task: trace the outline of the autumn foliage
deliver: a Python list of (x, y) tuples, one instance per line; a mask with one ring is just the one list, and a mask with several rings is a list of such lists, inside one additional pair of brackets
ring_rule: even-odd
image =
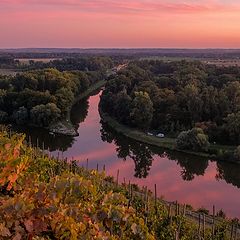
[[(78, 166), (75, 161), (69, 163), (65, 160), (60, 160), (49, 157), (44, 152), (26, 145), (23, 135), (14, 134), (10, 137), (8, 132), (3, 130), (0, 135), (0, 240), (6, 240), (10, 239), (17, 240), (25, 239), (40, 240), (54, 239), (71, 240), (81, 239), (86, 240), (116, 240), (120, 239), (141, 240), (163, 239), (168, 240), (174, 239), (177, 231), (180, 239), (197, 239), (197, 227), (182, 216), (169, 216), (167, 209), (160, 201), (155, 202), (150, 199), (144, 200), (143, 195), (129, 193), (126, 185), (118, 185), (110, 181), (112, 179), (105, 176), (105, 173), (94, 170), (88, 171)], [(215, 239), (226, 239), (225, 228), (220, 227)], [(211, 239), (210, 231), (206, 230), (206, 239)]]

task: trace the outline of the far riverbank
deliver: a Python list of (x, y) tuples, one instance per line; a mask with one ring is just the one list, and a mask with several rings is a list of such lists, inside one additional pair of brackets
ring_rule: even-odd
[[(124, 135), (125, 136), (140, 142), (148, 144), (154, 146), (167, 149), (169, 150), (181, 152), (197, 156), (204, 157), (215, 160), (219, 160), (218, 157), (217, 152), (222, 151), (228, 152), (232, 154), (236, 147), (237, 146), (231, 146), (215, 144), (210, 144), (208, 152), (197, 152), (186, 150), (182, 150), (177, 148), (175, 143), (177, 139), (167, 137), (163, 138), (159, 138), (155, 136), (150, 136), (148, 135), (144, 132), (137, 129), (131, 128), (122, 124), (121, 124), (116, 120), (106, 113), (101, 111), (101, 109), (99, 109), (100, 114), (103, 121), (105, 122), (116, 131)], [(240, 162), (233, 161), (229, 161), (235, 163), (240, 164)]]

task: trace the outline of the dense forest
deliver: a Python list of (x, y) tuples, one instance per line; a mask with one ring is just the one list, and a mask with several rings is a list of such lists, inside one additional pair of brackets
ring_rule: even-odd
[(40, 150), (30, 145), (26, 145), (24, 135), (20, 134), (11, 134), (3, 127), (0, 132), (0, 156), (1, 160), (0, 169), (0, 238), (4, 240), (11, 239), (29, 239), (38, 240), (57, 239), (70, 240), (84, 239), (89, 240), (96, 239), (108, 239), (116, 240), (120, 239), (165, 240), (171, 240), (175, 238), (184, 239), (197, 239), (203, 237), (207, 240), (231, 239), (230, 234), (231, 225), (237, 229), (238, 225), (237, 219), (232, 221), (222, 219), (218, 213), (215, 218), (216, 223), (213, 230), (207, 225), (205, 229), (199, 231), (197, 225), (194, 220), (187, 217), (186, 213), (191, 207), (185, 205), (184, 211), (178, 203), (174, 211), (175, 205), (167, 205), (146, 189), (142, 190), (135, 185), (118, 184), (113, 178), (105, 175), (105, 171), (89, 170), (78, 167), (76, 160), (68, 164), (67, 159), (57, 159), (52, 157), (46, 152)]
[(182, 132), (179, 141), (192, 137), (199, 136), (199, 138), (194, 140), (203, 141), (203, 147), (207, 147), (208, 139), (204, 136), (208, 135), (209, 141), (215, 143), (239, 145), (240, 141), (240, 67), (220, 67), (204, 64), (198, 61), (187, 61), (165, 62), (156, 60), (132, 61), (126, 69), (119, 72), (116, 76), (112, 76), (107, 83), (101, 98), (101, 108), (120, 122), (126, 125), (148, 131), (162, 132), (170, 136), (176, 137)]
[[(5, 123), (12, 122), (20, 125), (29, 124), (45, 127), (49, 126), (53, 122), (64, 117), (71, 106), (76, 96), (88, 89), (93, 84), (103, 79), (106, 73), (106, 69), (111, 67), (112, 63), (107, 59), (103, 58), (96, 60), (96, 58), (82, 59), (76, 59), (72, 60), (68, 59), (58, 60), (55, 62), (45, 63), (44, 68), (45, 69), (31, 70), (20, 73), (15, 76), (0, 76), (0, 123)], [(35, 66), (34, 63), (28, 67)]]

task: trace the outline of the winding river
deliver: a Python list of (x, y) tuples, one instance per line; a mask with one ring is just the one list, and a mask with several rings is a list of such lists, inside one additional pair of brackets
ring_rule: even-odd
[(79, 164), (86, 166), (88, 158), (88, 167), (96, 170), (97, 164), (100, 170), (105, 164), (107, 174), (117, 177), (116, 176), (119, 169), (119, 181), (130, 181), (141, 186), (146, 186), (153, 190), (155, 184), (157, 184), (157, 191), (159, 196), (163, 196), (166, 200), (173, 201), (177, 200), (182, 203), (187, 203), (196, 208), (204, 207), (210, 210), (214, 204), (218, 210), (223, 209), (226, 214), (233, 217), (240, 217), (240, 210), (239, 206), (240, 196), (240, 165), (235, 165), (230, 163), (218, 162), (218, 163), (202, 158), (169, 151), (149, 146), (132, 140), (118, 134), (112, 129), (102, 122), (98, 112), (98, 108), (101, 92), (96, 92), (91, 96), (78, 102), (72, 109), (71, 119), (79, 133), (79, 137), (54, 136), (41, 129), (24, 129), (25, 133), (31, 136), (32, 142), (36, 144), (37, 138), (40, 146), (44, 142), (45, 148), (49, 148), (50, 152), (56, 156), (60, 153), (65, 157), (78, 160)]

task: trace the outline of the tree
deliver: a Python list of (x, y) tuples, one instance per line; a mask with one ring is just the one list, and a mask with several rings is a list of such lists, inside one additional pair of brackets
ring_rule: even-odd
[(192, 130), (186, 131), (181, 132), (177, 138), (176, 141), (177, 148), (185, 150), (203, 151), (207, 151), (209, 144), (208, 140), (208, 136), (204, 134), (203, 130), (199, 128), (193, 128)]
[(135, 97), (132, 103), (130, 114), (130, 116), (132, 123), (134, 126), (144, 130), (147, 130), (150, 126), (152, 120), (153, 114), (153, 104), (148, 94), (145, 92), (139, 91), (141, 92), (135, 92)]
[(45, 105), (38, 105), (33, 108), (30, 112), (30, 116), (32, 123), (33, 123), (41, 127), (46, 127), (50, 125), (51, 123), (59, 118), (61, 114), (61, 110), (53, 103), (49, 103)]
[(0, 110), (0, 123), (5, 123), (6, 122), (8, 118), (8, 114), (5, 112)]
[(192, 120), (197, 121), (201, 120), (201, 116), (203, 103), (199, 95), (199, 91), (198, 87), (193, 84), (188, 84), (184, 89), (184, 95), (186, 100), (186, 104), (187, 108), (191, 115), (192, 119)]
[(225, 86), (224, 91), (228, 98), (230, 102), (230, 107), (232, 111), (232, 112), (236, 112), (240, 110), (240, 83), (237, 81), (233, 82), (230, 82)]
[(229, 134), (230, 138), (231, 138), (232, 142), (237, 143), (239, 143), (240, 141), (240, 111), (236, 112), (238, 113), (234, 113), (228, 114), (228, 115), (225, 119), (226, 124), (225, 122), (224, 126), (226, 130)]
[(28, 119), (28, 112), (27, 107), (26, 109), (23, 105), (23, 107), (20, 107), (13, 115), (13, 119), (18, 125), (22, 125), (26, 123), (27, 123)]
[(118, 93), (116, 97), (116, 102), (114, 106), (114, 109), (115, 115), (120, 122), (127, 124), (129, 120), (130, 115), (131, 97), (128, 95), (127, 95), (126, 91), (122, 91)]
[(70, 89), (68, 88), (62, 88), (58, 90), (57, 91), (55, 95), (57, 100), (57, 104), (58, 108), (60, 108), (62, 112), (66, 112), (71, 105), (74, 99), (74, 95)]
[(4, 104), (4, 99), (7, 93), (7, 91), (2, 89), (0, 89), (0, 108), (3, 108)]
[(240, 161), (240, 146), (239, 146), (235, 149), (234, 154), (234, 158), (238, 161)]
[(17, 74), (13, 80), (13, 85), (16, 91), (21, 91), (25, 89), (26, 88), (34, 90), (37, 90), (38, 84), (38, 80), (37, 80), (32, 72), (25, 72), (27, 73)]

